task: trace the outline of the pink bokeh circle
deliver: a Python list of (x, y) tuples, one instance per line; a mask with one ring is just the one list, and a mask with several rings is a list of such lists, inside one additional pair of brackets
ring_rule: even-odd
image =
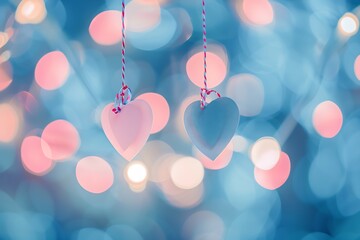
[[(207, 83), (209, 88), (213, 88), (220, 84), (225, 78), (227, 73), (227, 67), (225, 62), (216, 54), (208, 51), (207, 56)], [(200, 87), (204, 87), (204, 83), (203, 70), (204, 66), (203, 61), (203, 53), (199, 52), (191, 56), (188, 60), (186, 64), (186, 71), (189, 78), (196, 86)]]
[(36, 65), (35, 70), (35, 80), (38, 85), (42, 88), (46, 90), (54, 90), (60, 87), (65, 83), (68, 78), (70, 71), (70, 66), (68, 61), (66, 57), (62, 52), (58, 51), (54, 51), (46, 54), (40, 59)]
[(287, 180), (290, 174), (291, 166), (290, 158), (289, 157), (286, 153), (282, 152), (280, 155), (279, 161), (277, 163), (272, 169), (267, 170), (263, 170), (255, 167), (254, 172), (255, 179), (258, 184), (263, 187), (270, 190), (274, 190), (282, 186)]
[(21, 145), (21, 157), (22, 163), (25, 169), (32, 174), (41, 176), (47, 173), (53, 168), (54, 164), (51, 159), (47, 157), (45, 153), (49, 153), (50, 149), (48, 145), (40, 137), (34, 136), (27, 136), (23, 141)]
[(106, 191), (112, 186), (114, 179), (113, 171), (110, 165), (103, 159), (99, 157), (93, 156), (89, 156), (82, 159), (77, 163), (76, 170), (76, 177), (80, 185), (84, 189), (89, 192), (98, 194)]
[(156, 133), (160, 131), (165, 127), (168, 122), (170, 115), (170, 109), (168, 103), (164, 97), (159, 94), (155, 93), (146, 93), (137, 97), (137, 99), (140, 99), (146, 101), (149, 105), (150, 106), (153, 113), (153, 124), (150, 133), (152, 134)]
[(112, 10), (107, 10), (109, 11), (104, 11), (95, 16), (91, 22), (89, 27), (89, 31), (90, 35), (95, 42), (101, 45), (112, 45), (116, 44), (120, 42), (122, 38), (122, 15), (120, 11)]
[(47, 152), (46, 156), (54, 160), (64, 160), (69, 158), (76, 153), (79, 147), (80, 143), (80, 138), (77, 130), (72, 124), (67, 121), (63, 120), (57, 120), (48, 124), (44, 129), (41, 137), (46, 143), (46, 147), (49, 147), (50, 151)]
[(325, 101), (316, 106), (315, 110), (314, 108), (313, 117), (313, 124), (315, 129), (319, 134), (320, 135), (325, 138), (332, 138), (336, 136), (339, 132), (341, 129), (343, 121), (343, 116), (341, 110), (336, 103), (335, 103), (331, 101)]
[(257, 25), (265, 25), (270, 24), (273, 20), (273, 15), (274, 15), (272, 6), (268, 0), (243, 0), (242, 5), (242, 11), (246, 19), (247, 20), (251, 23)]

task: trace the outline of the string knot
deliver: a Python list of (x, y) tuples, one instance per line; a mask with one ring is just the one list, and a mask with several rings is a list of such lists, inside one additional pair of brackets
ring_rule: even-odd
[(212, 94), (210, 93), (215, 93), (219, 99), (221, 97), (220, 92), (219, 94), (216, 90), (210, 89), (210, 90), (206, 88), (201, 88), (200, 91), (201, 99), (200, 103), (201, 109), (204, 109), (207, 104), (206, 100), (206, 96)]
[(114, 102), (114, 108), (111, 110), (116, 114), (120, 112), (121, 112), (122, 108), (131, 101), (132, 95), (131, 89), (126, 85), (123, 85), (123, 86), (120, 91), (116, 94)]

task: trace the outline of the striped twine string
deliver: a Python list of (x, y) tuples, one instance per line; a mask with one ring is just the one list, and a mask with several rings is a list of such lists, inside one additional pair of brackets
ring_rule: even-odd
[(201, 88), (200, 91), (201, 100), (200, 101), (200, 105), (201, 109), (204, 109), (207, 103), (206, 102), (206, 97), (212, 93), (216, 93), (218, 97), (221, 97), (221, 95), (217, 92), (214, 90), (210, 90), (208, 89), (207, 80), (207, 40), (206, 21), (206, 7), (205, 0), (202, 0), (202, 20), (203, 40), (203, 60), (204, 72), (203, 76), (204, 80), (204, 88)]
[[(126, 49), (125, 22), (125, 0), (122, 0), (122, 11), (121, 15), (122, 25), (122, 33), (121, 52), (122, 56), (121, 60), (122, 66), (121, 68), (122, 72), (121, 74), (122, 78), (122, 86), (120, 91), (116, 94), (115, 99), (114, 105), (113, 112), (116, 113), (120, 112), (122, 107), (131, 101), (131, 92), (130, 88), (126, 85), (125, 76), (126, 70), (126, 66), (125, 53)], [(127, 92), (127, 96), (125, 100), (125, 97), (125, 96)]]

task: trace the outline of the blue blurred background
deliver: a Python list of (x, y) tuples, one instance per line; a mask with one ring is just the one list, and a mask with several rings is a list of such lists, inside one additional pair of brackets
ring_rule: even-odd
[[(127, 44), (126, 59), (127, 82), (135, 98), (149, 91), (165, 101), (152, 103), (158, 110), (159, 125), (133, 163), (122, 158), (110, 144), (101, 127), (100, 118), (103, 107), (112, 101), (121, 84), (121, 24), (119, 0), (0, 0), (0, 239), (71, 239), (75, 240), (116, 239), (140, 240), (145, 239), (300, 239), (307, 240), (324, 239), (351, 240), (360, 239), (360, 69), (359, 2), (354, 0), (340, 1), (316, 0), (289, 1), (279, 0), (207, 0), (207, 15), (209, 84), (224, 96), (231, 97), (238, 105), (241, 114), (239, 126), (235, 137), (214, 166), (193, 147), (184, 130), (183, 121), (184, 109), (193, 101), (198, 100), (202, 79), (202, 55), (201, 0), (127, 0)], [(281, 151), (288, 155), (291, 165), (290, 173), (283, 170), (270, 174), (272, 179), (282, 178), (278, 184), (272, 185), (256, 177), (254, 146), (265, 138), (281, 146)], [(258, 151), (265, 151), (273, 145), (265, 146)]]

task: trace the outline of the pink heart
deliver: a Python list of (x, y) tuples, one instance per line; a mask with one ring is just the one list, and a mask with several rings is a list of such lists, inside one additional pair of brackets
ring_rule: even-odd
[(121, 112), (115, 114), (112, 112), (113, 104), (109, 104), (102, 110), (101, 119), (102, 127), (108, 139), (113, 146), (119, 153), (123, 157), (127, 160), (130, 161), (138, 154), (145, 144), (149, 136), (152, 127), (153, 119), (152, 111), (148, 103), (142, 100), (133, 100), (122, 108)]

